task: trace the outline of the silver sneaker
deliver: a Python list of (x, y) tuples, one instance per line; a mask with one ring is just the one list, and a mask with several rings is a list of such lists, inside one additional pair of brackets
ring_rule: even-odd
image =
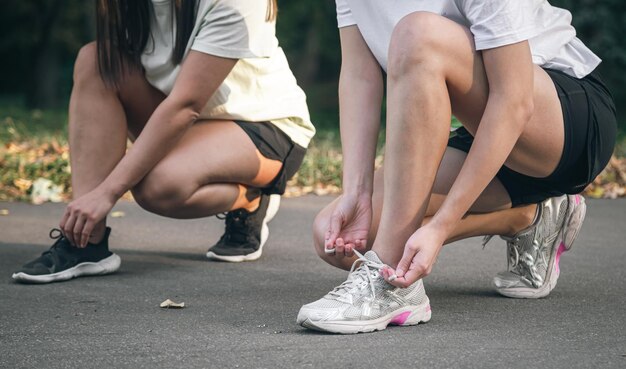
[[(428, 322), (431, 317), (431, 308), (421, 280), (406, 288), (398, 288), (391, 285), (386, 282), (380, 272), (384, 265), (374, 251), (368, 251), (364, 256), (356, 251), (358, 258), (353, 265), (347, 280), (335, 288), (322, 298), (314, 302), (302, 306), (297, 317), (297, 323), (306, 328), (321, 331), (344, 334), (352, 334), (362, 332), (371, 332), (384, 329), (389, 325), (415, 325), (421, 322)], [(355, 271), (355, 266), (360, 262), (360, 266)]]
[(561, 254), (570, 249), (582, 225), (586, 211), (585, 199), (579, 195), (565, 195), (560, 197), (550, 198), (539, 204), (537, 218), (531, 226), (512, 237), (500, 237), (507, 241), (508, 270), (497, 274), (494, 280), (497, 292), (507, 297), (520, 298), (539, 298), (547, 296), (556, 285), (560, 273), (559, 264)]

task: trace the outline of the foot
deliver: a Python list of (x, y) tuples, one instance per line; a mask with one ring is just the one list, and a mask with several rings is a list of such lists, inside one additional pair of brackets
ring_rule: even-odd
[(121, 263), (120, 257), (108, 251), (108, 239), (111, 229), (107, 227), (104, 237), (98, 244), (89, 244), (84, 248), (77, 248), (71, 245), (58, 229), (53, 229), (50, 233), (50, 237), (57, 240), (49, 250), (45, 251), (41, 256), (27, 263), (18, 271), (11, 276), (14, 280), (24, 283), (47, 283), (67, 280), (83, 276), (109, 274), (118, 270)]
[(233, 262), (251, 261), (256, 260), (261, 256), (263, 247), (269, 236), (269, 229), (267, 224), (276, 214), (278, 210), (280, 202), (280, 195), (261, 195), (261, 199), (257, 209), (251, 212), (244, 209), (239, 209), (228, 212), (226, 216), (226, 227), (225, 232), (218, 242), (207, 251), (207, 258), (224, 261)]
[(547, 296), (556, 285), (560, 273), (559, 264), (561, 254), (571, 248), (584, 220), (586, 210), (585, 199), (579, 195), (565, 195), (545, 200), (538, 208), (536, 220), (531, 226), (512, 237), (501, 237), (507, 241), (508, 270), (497, 274), (494, 280), (497, 292), (507, 297), (520, 298), (539, 298)]
[[(421, 280), (406, 288), (397, 288), (387, 283), (379, 272), (384, 265), (374, 251), (368, 251), (364, 256), (354, 250), (359, 258), (354, 264), (347, 280), (319, 300), (302, 306), (297, 317), (297, 323), (306, 328), (321, 331), (344, 334), (352, 334), (362, 332), (371, 332), (384, 329), (389, 325), (415, 325), (421, 322), (428, 322), (431, 317), (430, 305)], [(355, 271), (354, 268), (358, 262), (362, 263)]]

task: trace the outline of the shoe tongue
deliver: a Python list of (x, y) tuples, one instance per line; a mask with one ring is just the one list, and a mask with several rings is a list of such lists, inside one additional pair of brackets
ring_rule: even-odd
[(375, 252), (370, 250), (364, 254), (364, 257), (368, 260), (379, 264), (383, 264), (381, 260), (380, 260), (378, 256)]

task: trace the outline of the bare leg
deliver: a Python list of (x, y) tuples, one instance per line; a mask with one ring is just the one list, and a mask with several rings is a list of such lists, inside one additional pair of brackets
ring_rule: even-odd
[[(506, 191), (498, 180), (494, 179), (472, 207), (470, 211), (457, 226), (445, 244), (470, 237), (486, 235), (503, 235), (510, 236), (529, 226), (533, 221), (536, 210), (536, 205), (511, 208), (510, 200)], [(452, 148), (447, 148), (443, 158), (441, 166), (437, 174), (433, 190), (423, 223), (427, 223), (436, 212), (442, 203), (456, 178), (467, 154)], [(316, 250), (319, 256), (331, 265), (348, 270), (355, 259), (326, 254), (324, 250), (324, 236), (328, 226), (327, 220), (334, 209), (337, 199), (321, 211), (316, 218), (314, 224), (314, 241)], [(382, 168), (375, 172), (373, 199), (373, 215), (372, 224), (366, 248), (370, 249), (376, 237), (378, 230), (383, 205), (384, 183), (384, 172)]]
[[(96, 188), (109, 174), (125, 154), (129, 125), (137, 131), (142, 127), (146, 120), (163, 98), (162, 94), (144, 82), (141, 71), (130, 72), (125, 76), (122, 91), (106, 86), (99, 75), (96, 56), (96, 43), (91, 43), (81, 49), (76, 60), (74, 74), (74, 84), (71, 95), (69, 109), (69, 137), (71, 160), (73, 197), (77, 198)], [(104, 219), (93, 230), (91, 242), (98, 242), (104, 234), (106, 224)], [(127, 99), (128, 104), (123, 103), (122, 96), (133, 96), (132, 102)]]
[[(471, 35), (467, 29), (445, 18), (429, 13), (415, 13), (404, 18), (397, 26), (391, 41), (388, 71), (388, 106), (385, 187), (383, 206), (379, 228), (373, 247), (382, 260), (394, 268), (402, 255), (405, 243), (409, 237), (421, 224), (427, 210), (435, 177), (446, 146), (451, 108), (471, 133), (475, 132), (487, 102), (488, 86), (481, 57), (474, 49)], [(535, 112), (506, 163), (511, 168), (527, 175), (548, 176), (556, 167), (563, 149), (563, 123), (559, 102), (552, 82), (541, 68), (535, 66)]]
[(192, 126), (167, 156), (132, 190), (138, 203), (147, 210), (165, 216), (177, 218), (194, 218), (203, 217), (238, 208), (254, 208), (258, 202), (258, 189), (256, 196), (247, 196), (249, 189), (257, 189), (266, 186), (275, 178), (282, 166), (281, 162), (265, 158), (261, 155), (245, 132), (235, 123), (228, 121), (203, 121)]
[[(237, 208), (246, 208), (251, 210), (258, 205), (258, 188), (267, 185), (280, 170), (282, 163), (264, 158), (244, 132), (232, 122), (212, 122), (206, 121), (192, 126), (178, 144), (146, 177), (133, 191), (139, 203), (148, 209), (163, 215), (186, 218), (206, 216)], [(73, 196), (78, 197), (92, 190), (106, 178), (125, 153), (127, 138), (134, 139), (140, 135), (145, 124), (165, 96), (147, 82), (141, 70), (127, 70), (119, 89), (105, 85), (98, 72), (95, 42), (82, 47), (76, 61), (69, 122)], [(97, 242), (102, 238), (107, 223), (103, 220), (95, 229), (90, 242)]]

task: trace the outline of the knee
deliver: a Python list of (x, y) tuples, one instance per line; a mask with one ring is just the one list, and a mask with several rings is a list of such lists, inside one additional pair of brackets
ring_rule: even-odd
[(396, 26), (392, 34), (391, 41), (388, 53), (388, 74), (389, 78), (402, 80), (406, 79), (408, 73), (418, 68), (427, 69), (429, 73), (435, 73), (440, 69), (441, 63), (440, 56), (442, 50), (445, 46), (441, 30), (445, 25), (445, 20), (442, 16), (427, 12), (414, 12), (401, 19)]
[(74, 83), (77, 84), (84, 81), (91, 81), (95, 77), (99, 77), (98, 61), (97, 54), (97, 45), (95, 41), (82, 46), (77, 55), (75, 62), (73, 75)]
[(138, 184), (131, 190), (133, 196), (138, 205), (148, 211), (160, 215), (170, 217), (176, 217), (177, 210), (182, 207), (186, 199), (183, 193), (182, 185), (173, 180), (172, 177), (162, 174), (157, 170), (153, 170)]

